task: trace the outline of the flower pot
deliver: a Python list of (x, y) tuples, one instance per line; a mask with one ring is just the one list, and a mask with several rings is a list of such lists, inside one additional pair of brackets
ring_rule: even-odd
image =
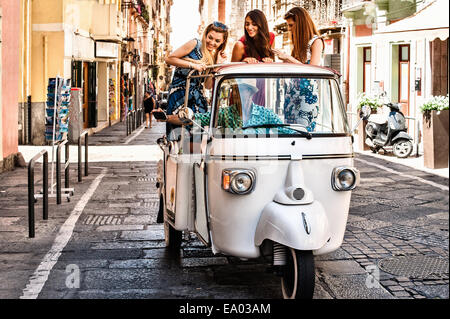
[(424, 159), (424, 166), (431, 169), (448, 168), (449, 160), (448, 154), (449, 150), (449, 110), (439, 111), (428, 111), (423, 114), (423, 137)]

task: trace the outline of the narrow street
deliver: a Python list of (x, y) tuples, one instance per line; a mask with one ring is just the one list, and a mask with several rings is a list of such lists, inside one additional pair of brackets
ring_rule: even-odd
[[(152, 129), (138, 128), (130, 136), (126, 137), (124, 123), (120, 123), (90, 137), (90, 156), (89, 175), (78, 184), (76, 163), (71, 164), (71, 185), (76, 192), (69, 202), (56, 205), (55, 198), (49, 198), (49, 221), (42, 221), (42, 201), (36, 203), (36, 238), (28, 239), (27, 198), (27, 176), (24, 167), (3, 174), (0, 183), (0, 262), (1, 299), (33, 298), (134, 299), (138, 298), (157, 299), (165, 298), (196, 299), (204, 298), (227, 299), (281, 299), (279, 278), (267, 273), (264, 265), (258, 260), (244, 261), (219, 255), (215, 256), (196, 239), (195, 235), (184, 235), (185, 240), (179, 254), (172, 254), (165, 248), (163, 225), (156, 222), (159, 201), (156, 187), (157, 161), (160, 155), (154, 141), (163, 135), (164, 125), (157, 123)], [(354, 162), (361, 173), (361, 184), (353, 193), (347, 228), (342, 247), (334, 253), (316, 257), (316, 280), (315, 299), (421, 299), (448, 298), (448, 179), (374, 157), (358, 154)], [(133, 160), (133, 151), (148, 155), (147, 159)], [(37, 185), (41, 177), (40, 168), (36, 174)], [(105, 158), (96, 157), (101, 152)]]

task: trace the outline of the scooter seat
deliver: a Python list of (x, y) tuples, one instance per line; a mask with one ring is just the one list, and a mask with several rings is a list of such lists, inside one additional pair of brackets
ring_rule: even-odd
[(382, 125), (386, 123), (387, 123), (387, 118), (382, 114), (373, 114), (369, 117), (368, 121), (377, 124)]

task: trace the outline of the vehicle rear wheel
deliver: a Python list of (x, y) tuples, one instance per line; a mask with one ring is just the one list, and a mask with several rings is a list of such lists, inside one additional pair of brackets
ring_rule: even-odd
[(157, 221), (155, 222), (159, 223), (159, 224), (164, 222), (164, 198), (163, 194), (160, 195), (159, 208), (157, 217)]
[(288, 248), (286, 256), (286, 264), (283, 268), (283, 274), (281, 280), (281, 286), (284, 299), (312, 299), (315, 285), (315, 268), (313, 255), (311, 251), (301, 251)]
[(393, 148), (393, 152), (396, 157), (401, 158), (406, 158), (412, 153), (413, 149), (413, 145), (411, 141), (410, 140), (402, 139), (404, 140), (400, 140), (394, 143)]
[(182, 231), (179, 231), (175, 229), (166, 221), (164, 221), (165, 244), (165, 246), (171, 250), (176, 250), (180, 249), (182, 241)]

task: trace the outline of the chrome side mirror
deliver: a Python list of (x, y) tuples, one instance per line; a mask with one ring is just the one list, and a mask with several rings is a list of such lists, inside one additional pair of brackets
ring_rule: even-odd
[(371, 107), (367, 105), (363, 105), (359, 113), (359, 116), (360, 118), (356, 124), (351, 131), (352, 137), (362, 120), (367, 120), (371, 114)]
[(371, 114), (371, 107), (367, 105), (363, 105), (361, 109), (359, 115), (359, 117), (363, 120), (367, 120)]
[(178, 113), (178, 116), (181, 122), (188, 124), (192, 122), (193, 122), (194, 117), (194, 113), (191, 109), (187, 107), (182, 107)]

